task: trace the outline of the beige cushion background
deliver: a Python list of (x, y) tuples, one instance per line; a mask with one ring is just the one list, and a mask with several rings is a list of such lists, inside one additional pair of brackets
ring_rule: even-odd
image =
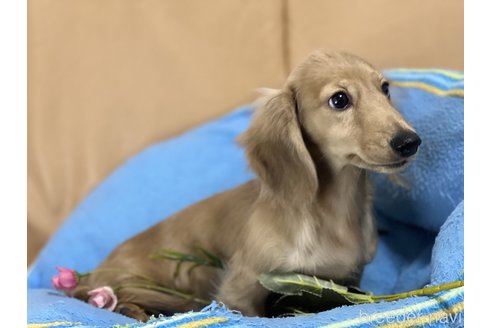
[(42, 246), (63, 220), (84, 196), (118, 165), (150, 143), (175, 135), (253, 99), (256, 87), (279, 87), (290, 69), (314, 48), (327, 47), (349, 51), (361, 55), (379, 67), (433, 67), (463, 70), (463, 0), (375, 0), (371, 1), (361, 0), (144, 0), (30, 0), (28, 4), (28, 263), (32, 261)]
[(408, 67), (447, 68), (463, 70), (464, 62), (463, 50), (464, 46), (464, 4), (462, 0), (406, 0), (402, 1), (386, 0), (289, 0), (290, 42), (289, 48), (293, 65), (297, 63), (313, 49), (320, 47), (334, 47), (356, 53), (380, 68)]

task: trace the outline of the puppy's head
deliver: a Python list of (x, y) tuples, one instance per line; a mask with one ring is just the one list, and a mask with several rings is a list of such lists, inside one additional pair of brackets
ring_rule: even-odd
[[(348, 165), (385, 173), (395, 173), (405, 168), (414, 157), (421, 141), (415, 131), (403, 118), (390, 102), (389, 84), (383, 75), (362, 59), (349, 54), (321, 50), (314, 53), (293, 71), (282, 89), (265, 96), (251, 126), (240, 139), (247, 150), (250, 164), (264, 182), (278, 192), (285, 187), (292, 191), (298, 188), (317, 188), (316, 166), (312, 158), (312, 153), (306, 145), (307, 140), (316, 147), (332, 169), (336, 171)], [(298, 176), (303, 179), (296, 179), (291, 176)]]

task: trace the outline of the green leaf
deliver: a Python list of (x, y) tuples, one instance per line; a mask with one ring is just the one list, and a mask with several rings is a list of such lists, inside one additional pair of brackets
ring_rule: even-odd
[[(414, 296), (432, 295), (442, 291), (464, 286), (464, 281), (462, 280), (440, 285), (427, 287), (398, 294), (384, 295), (375, 296), (371, 293), (367, 293), (353, 288), (350, 288), (337, 284), (330, 280), (325, 280), (312, 276), (295, 273), (272, 272), (260, 274), (259, 281), (266, 289), (284, 296), (277, 300), (277, 303), (285, 302), (286, 296), (293, 296), (300, 297), (293, 303), (300, 304), (309, 304), (318, 308), (327, 309), (332, 308), (334, 304), (345, 305), (367, 303), (373, 303), (385, 301), (393, 301)], [(337, 295), (342, 297), (346, 302), (337, 300)], [(313, 294), (317, 299), (313, 300)], [(292, 303), (288, 305), (292, 308)]]
[[(332, 291), (346, 299), (349, 303), (347, 304), (366, 303), (373, 303), (371, 294), (350, 292), (347, 287), (337, 284), (330, 280), (325, 280), (312, 276), (295, 273), (288, 273), (272, 272), (260, 274), (259, 281), (267, 290), (284, 295), (293, 295), (302, 296), (307, 293), (323, 299), (324, 294), (330, 295), (326, 291)], [(329, 296), (330, 300), (333, 296)]]

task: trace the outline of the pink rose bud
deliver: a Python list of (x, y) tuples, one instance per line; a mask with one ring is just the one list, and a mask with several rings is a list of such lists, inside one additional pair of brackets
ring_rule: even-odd
[(88, 303), (96, 307), (109, 310), (109, 311), (113, 311), (117, 304), (117, 298), (113, 291), (111, 287), (105, 286), (98, 288), (94, 289), (88, 292), (89, 298)]
[(76, 271), (70, 269), (59, 267), (55, 268), (60, 272), (58, 275), (53, 277), (52, 280), (52, 284), (55, 289), (66, 291), (68, 292), (73, 290), (77, 286), (78, 280), (78, 275)]
[(59, 290), (62, 289), (62, 288), (59, 281), (59, 276), (53, 276), (51, 282), (52, 280), (52, 284), (54, 288)]

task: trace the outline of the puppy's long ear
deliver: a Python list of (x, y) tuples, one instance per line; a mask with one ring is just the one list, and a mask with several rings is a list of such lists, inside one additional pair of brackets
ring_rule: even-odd
[(297, 115), (296, 102), (294, 94), (291, 90), (284, 90), (265, 96), (267, 97), (259, 101), (260, 107), (256, 112), (250, 127), (240, 136), (239, 142), (245, 147), (250, 166), (254, 170), (265, 187), (271, 192), (274, 197), (290, 202), (309, 202), (313, 200), (318, 188), (318, 181), (315, 166), (304, 142)]

